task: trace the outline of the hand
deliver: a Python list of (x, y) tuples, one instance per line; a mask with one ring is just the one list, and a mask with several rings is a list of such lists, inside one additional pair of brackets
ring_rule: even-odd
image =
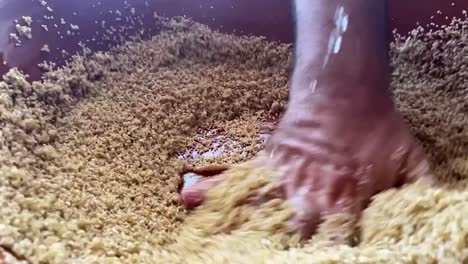
[[(317, 226), (326, 216), (341, 212), (346, 212), (359, 215), (368, 204), (371, 197), (378, 192), (423, 178), (432, 183), (428, 163), (420, 146), (413, 137), (388, 99), (361, 100), (362, 104), (355, 100), (326, 95), (316, 95), (304, 108), (295, 103), (287, 112), (267, 144), (265, 150), (265, 154), (255, 160), (255, 164), (271, 167), (278, 173), (286, 198), (295, 209), (296, 215), (291, 224), (305, 237), (309, 237), (315, 230)], [(211, 170), (192, 171), (196, 174), (209, 177), (190, 186), (186, 186), (181, 193), (185, 208), (194, 208), (202, 203), (207, 191), (223, 179), (222, 170), (218, 167), (217, 171)]]

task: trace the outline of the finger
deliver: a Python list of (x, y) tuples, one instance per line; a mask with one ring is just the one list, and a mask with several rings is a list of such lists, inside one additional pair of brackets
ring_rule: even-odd
[(218, 175), (222, 173), (230, 168), (230, 165), (224, 164), (212, 164), (197, 168), (189, 167), (183, 169), (182, 174), (183, 175), (190, 173), (196, 174), (205, 177), (209, 177)]
[(308, 238), (315, 233), (317, 226), (322, 222), (325, 217), (340, 213), (347, 213), (353, 215), (359, 215), (362, 203), (358, 198), (357, 187), (357, 177), (353, 175), (352, 171), (346, 170), (339, 170), (332, 166), (322, 166), (318, 167), (314, 166), (313, 170), (308, 170), (309, 176), (312, 172), (316, 177), (306, 177), (302, 186), (298, 186), (292, 195), (288, 194), (288, 199), (296, 211), (296, 215), (293, 219), (292, 223), (304, 238)]
[(178, 192), (181, 193), (183, 188), (187, 188), (195, 183), (200, 181), (204, 178), (212, 177), (221, 174), (225, 171), (231, 167), (229, 165), (221, 164), (211, 164), (206, 166), (198, 167), (194, 167), (188, 166), (184, 167), (180, 174), (182, 179), (178, 187)]
[(406, 167), (399, 173), (403, 174), (403, 184), (409, 184), (413, 183), (418, 182), (432, 186), (437, 185), (437, 182), (431, 171), (430, 165), (428, 161), (422, 148), (417, 144), (409, 153), (406, 163)]
[(322, 196), (311, 193), (306, 187), (303, 187), (294, 194), (288, 200), (293, 207), (295, 212), (294, 216), (290, 222), (290, 224), (295, 232), (299, 233), (303, 239), (307, 239), (311, 237), (314, 233), (321, 220), (321, 212), (325, 209), (324, 205), (322, 201), (324, 197)]
[(322, 213), (322, 221), (318, 227), (317, 230), (318, 239), (332, 242), (336, 244), (344, 244), (354, 246), (359, 239), (359, 233), (357, 232), (358, 226), (357, 224), (362, 212), (362, 204), (356, 199), (342, 198), (344, 199), (338, 201), (335, 205)]
[(194, 174), (185, 174), (184, 177), (184, 184), (181, 191), (182, 202), (184, 207), (187, 209), (193, 209), (201, 205), (204, 201), (206, 197), (207, 192), (223, 180), (224, 176), (220, 175), (208, 178), (204, 178), (198, 175)]

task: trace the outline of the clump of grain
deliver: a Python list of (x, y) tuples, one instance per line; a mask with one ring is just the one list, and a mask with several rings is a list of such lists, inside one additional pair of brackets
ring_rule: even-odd
[(293, 213), (287, 203), (280, 199), (274, 199), (259, 206), (253, 206), (252, 200), (274, 191), (276, 187), (271, 181), (273, 172), (243, 165), (232, 168), (225, 173), (228, 180), (209, 192), (206, 203), (189, 217), (174, 243), (159, 250), (150, 262), (161, 263), (218, 263), (222, 262), (239, 263), (383, 263), (395, 262), (400, 263), (461, 263), (468, 255), (466, 240), (468, 233), (464, 215), (468, 212), (468, 192), (464, 191), (452, 191), (428, 187), (418, 183), (399, 190), (391, 190), (378, 195), (362, 216), (360, 242), (357, 238), (355, 219), (347, 215), (339, 215), (329, 218), (320, 227), (316, 236), (306, 243), (300, 243), (297, 237), (291, 236), (286, 222)]
[[(438, 177), (460, 190), (430, 189), (417, 184), (378, 195), (362, 216), (361, 241), (354, 241), (354, 226), (347, 216), (336, 216), (322, 225), (317, 236), (303, 244), (291, 233), (286, 222), (293, 212), (277, 192), (277, 186), (270, 180), (273, 172), (246, 164), (236, 166), (225, 172), (228, 180), (211, 191), (206, 204), (189, 217), (180, 206), (178, 190), (184, 165), (178, 157), (190, 148), (210, 149), (195, 142), (200, 131), (218, 130), (241, 145), (245, 152), (213, 161), (201, 160), (198, 164), (225, 162), (241, 163), (254, 156), (262, 146), (258, 134), (261, 122), (281, 113), (286, 106), (292, 51), (290, 46), (269, 42), (257, 37), (239, 37), (213, 32), (206, 27), (184, 19), (172, 20), (159, 19), (163, 32), (149, 41), (130, 41), (108, 53), (91, 53), (88, 49), (65, 67), (45, 72), (43, 81), (29, 83), (19, 70), (11, 70), (0, 84), (0, 245), (37, 263), (223, 263), (286, 263), (305, 262), (338, 263), (436, 262), (461, 263), (466, 256), (468, 231), (464, 217), (468, 212), (467, 172), (468, 134), (466, 77), (463, 71), (467, 63), (461, 30), (468, 22), (460, 21), (448, 28), (432, 33), (416, 33), (406, 41), (396, 41), (391, 48), (395, 68), (394, 93), (399, 108), (430, 155)], [(335, 244), (341, 233), (358, 245)], [(268, 202), (258, 203), (258, 197), (270, 197)]]
[(40, 51), (48, 53), (50, 52), (50, 49), (48, 45), (46, 44), (44, 44), (40, 50)]
[(30, 26), (20, 25), (21, 24), (16, 24), (16, 30), (20, 37), (21, 36), (28, 38), (26, 39), (31, 39), (32, 37), (32, 30)]
[(16, 33), (10, 33), (9, 36), (10, 41), (16, 44), (14, 45), (16, 46), (21, 46), (21, 41), (19, 37)]
[(29, 16), (22, 16), (23, 21), (25, 22), (28, 27), (31, 27), (33, 19), (32, 21), (32, 18)]

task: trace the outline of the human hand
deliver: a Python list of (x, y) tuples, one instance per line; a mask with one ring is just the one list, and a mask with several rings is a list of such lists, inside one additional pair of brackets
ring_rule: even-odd
[[(429, 165), (419, 144), (411, 134), (400, 116), (395, 110), (389, 99), (384, 98), (359, 101), (330, 94), (315, 95), (304, 108), (299, 104), (292, 105), (267, 143), (264, 153), (251, 162), (257, 166), (266, 166), (276, 171), (284, 193), (284, 198), (288, 200), (297, 212), (291, 223), (304, 237), (309, 237), (324, 218), (332, 214), (344, 212), (359, 215), (368, 204), (372, 195), (390, 188), (413, 182), (422, 178), (432, 183)], [(208, 190), (223, 180), (222, 167), (215, 170), (203, 170), (193, 171), (195, 174), (208, 177), (182, 189), (181, 193), (184, 205), (190, 209), (202, 204)]]

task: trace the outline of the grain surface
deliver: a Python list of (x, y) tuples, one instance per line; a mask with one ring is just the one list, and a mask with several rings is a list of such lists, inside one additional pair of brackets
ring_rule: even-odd
[[(170, 20), (161, 19), (162, 33), (150, 40), (129, 42), (107, 53), (93, 53), (87, 49), (64, 68), (53, 69), (52, 65), (43, 64), (48, 71), (41, 82), (29, 83), (18, 69), (11, 70), (0, 84), (0, 248), (13, 250), (24, 262), (41, 263), (223, 263), (462, 263), (468, 257), (468, 191), (468, 74), (467, 21), (455, 21), (452, 26), (433, 32), (416, 31), (408, 38), (400, 38), (392, 44), (391, 54), (394, 71), (392, 86), (398, 108), (429, 154), (436, 175), (446, 186), (431, 189), (417, 184), (379, 194), (362, 216), (360, 239), (355, 246), (333, 243), (336, 234), (352, 237), (354, 228), (343, 216), (331, 219), (321, 227), (317, 236), (302, 244), (284, 225), (292, 213), (287, 204), (279, 199), (253, 206), (251, 200), (275, 190), (275, 184), (270, 181), (272, 172), (242, 164), (262, 149), (262, 141), (258, 136), (262, 122), (281, 114), (286, 106), (292, 58), (291, 46), (267, 41), (258, 37), (240, 37), (213, 32), (206, 27), (184, 19)], [(213, 148), (210, 140), (200, 144), (199, 137), (214, 130), (230, 139), (229, 154), (215, 159), (197, 159), (193, 165), (216, 163), (241, 164), (226, 172), (229, 180), (212, 191), (206, 204), (189, 216), (181, 207), (178, 192), (184, 163), (180, 158), (188, 149), (197, 148), (200, 154)]]

